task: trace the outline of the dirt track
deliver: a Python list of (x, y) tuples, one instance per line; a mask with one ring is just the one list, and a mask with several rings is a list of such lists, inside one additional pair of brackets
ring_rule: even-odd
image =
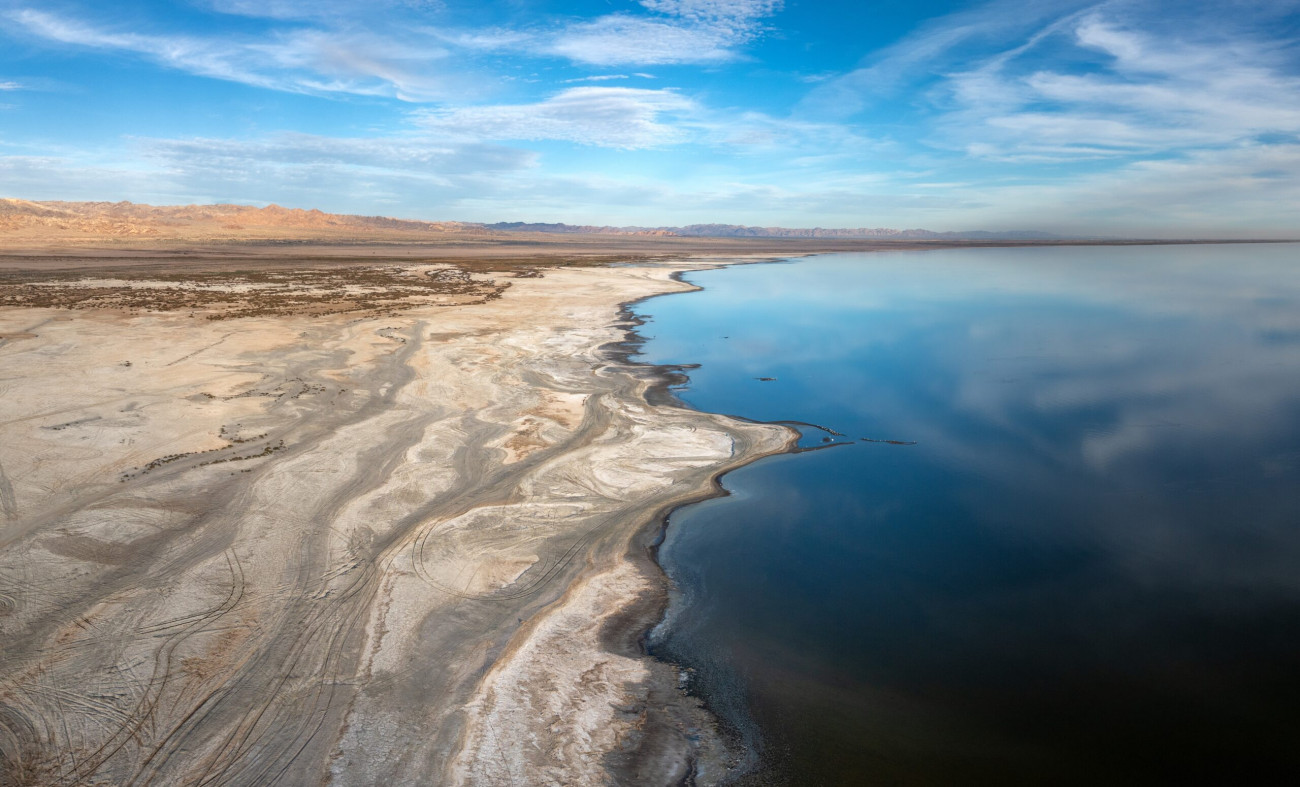
[[(710, 493), (715, 473), (786, 445), (787, 430), (644, 403), (646, 380), (599, 350), (623, 338), (618, 303), (685, 286), (669, 280), (670, 267), (548, 267), (542, 276), (512, 280), (496, 299), (412, 302), (387, 315), (382, 308), (312, 314), (289, 313), (210, 320), (181, 311), (0, 308), (0, 784), (596, 784), (625, 780), (673, 782), (689, 766), (716, 774), (721, 761), (703, 713), (675, 690), (671, 669), (638, 656), (635, 635), (663, 589), (642, 545), (647, 523), (676, 502)], [(488, 289), (503, 273), (473, 274)]]

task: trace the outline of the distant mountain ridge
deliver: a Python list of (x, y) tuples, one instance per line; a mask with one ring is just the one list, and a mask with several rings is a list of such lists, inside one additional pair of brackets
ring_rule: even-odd
[(127, 202), (42, 202), (0, 197), (0, 232), (26, 231), (117, 236), (163, 236), (182, 230), (204, 230), (226, 234), (232, 231), (277, 229), (351, 231), (395, 230), (411, 232), (453, 232), (465, 229), (476, 230), (482, 225), (456, 222), (421, 222), (382, 217), (331, 214), (320, 211), (285, 208), (274, 204), (261, 208), (232, 204), (157, 206)]
[(470, 233), (526, 233), (708, 238), (872, 239), (887, 240), (1058, 240), (1061, 236), (1035, 231), (1005, 231), (937, 232), (921, 229), (859, 228), (804, 228), (764, 227), (714, 223), (654, 227), (579, 225), (560, 223), (504, 222), (491, 223), (422, 221), (384, 217), (336, 214), (271, 205), (263, 207), (229, 204), (158, 206), (127, 202), (92, 202), (34, 201), (0, 197), (0, 235), (10, 238), (90, 240), (94, 238), (154, 238), (177, 237), (224, 239), (317, 235), (338, 238), (395, 234), (401, 237), (455, 236)]
[(922, 229), (864, 228), (802, 228), (766, 227), (725, 224), (695, 224), (677, 227), (660, 227), (571, 225), (563, 223), (500, 222), (483, 225), (485, 229), (510, 232), (534, 232), (564, 234), (620, 234), (692, 237), (817, 238), (876, 239), (895, 239), (906, 240), (929, 239), (975, 240), (984, 239), (1029, 240), (1056, 240), (1062, 236), (1045, 232), (1017, 230), (1013, 231), (988, 231), (938, 232)]

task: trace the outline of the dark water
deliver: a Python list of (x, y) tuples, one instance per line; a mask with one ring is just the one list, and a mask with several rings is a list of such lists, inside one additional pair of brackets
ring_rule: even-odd
[(680, 395), (695, 407), (763, 420), (795, 419), (833, 427), (854, 444), (764, 460), (724, 479), (735, 494), (674, 513), (659, 557), (682, 591), (653, 640), (653, 652), (695, 668), (694, 685), (757, 757), (746, 784), (1297, 784), (1300, 770), (1300, 245), (1129, 248), (991, 249), (829, 256), (692, 274), (705, 291), (648, 300), (644, 361), (702, 364)]

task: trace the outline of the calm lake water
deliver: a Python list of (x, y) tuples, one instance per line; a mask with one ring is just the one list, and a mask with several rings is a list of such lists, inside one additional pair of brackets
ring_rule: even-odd
[[(654, 654), (692, 667), (693, 684), (754, 756), (743, 784), (1030, 784), (1281, 783), (1265, 775), (1300, 775), (1300, 249), (1295, 244), (1160, 247), (976, 249), (833, 255), (690, 274), (705, 291), (644, 301), (644, 362), (701, 364), (679, 395), (694, 407), (758, 420), (804, 420), (844, 433), (835, 447), (766, 459), (724, 478), (733, 494), (673, 514), (659, 558), (679, 589), (666, 621), (651, 637)], [(825, 433), (807, 429), (804, 445), (821, 445)]]

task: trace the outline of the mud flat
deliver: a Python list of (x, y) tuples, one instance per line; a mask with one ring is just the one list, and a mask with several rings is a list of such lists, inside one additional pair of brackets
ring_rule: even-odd
[(717, 473), (787, 447), (789, 430), (646, 402), (649, 372), (620, 364), (606, 348), (626, 338), (619, 304), (688, 287), (669, 275), (717, 259), (669, 263), (478, 270), (412, 261), (353, 276), (296, 269), (271, 280), (240, 274), (182, 281), (102, 270), (26, 280), (20, 270), (0, 286), (0, 458), (0, 784), (646, 784), (712, 780), (726, 764), (707, 714), (679, 690), (673, 668), (642, 657), (637, 638), (662, 605), (664, 580), (647, 555), (657, 516), (679, 503), (713, 493)]

